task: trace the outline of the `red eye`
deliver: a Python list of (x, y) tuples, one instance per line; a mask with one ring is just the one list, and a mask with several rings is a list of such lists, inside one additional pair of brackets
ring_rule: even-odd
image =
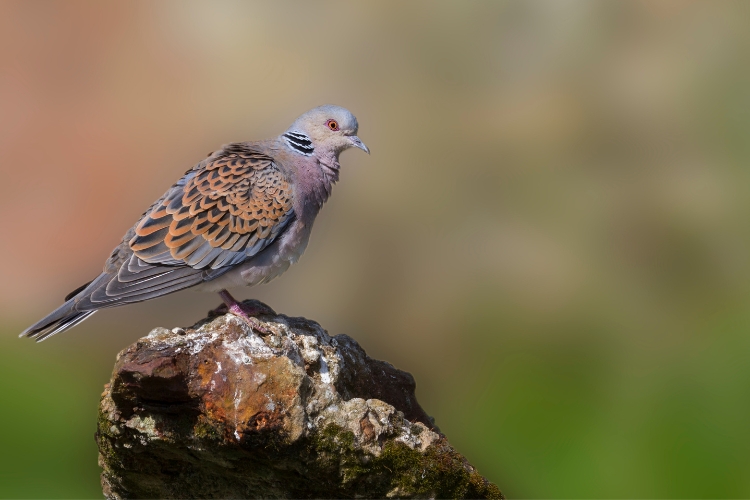
[(334, 119), (329, 119), (326, 124), (332, 131), (337, 131), (339, 130), (339, 126), (337, 122), (338, 121), (332, 120)]

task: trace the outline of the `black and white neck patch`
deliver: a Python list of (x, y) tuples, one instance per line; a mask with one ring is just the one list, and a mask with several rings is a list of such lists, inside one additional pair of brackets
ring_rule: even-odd
[(314, 148), (310, 139), (307, 135), (296, 132), (288, 132), (282, 135), (290, 148), (303, 155), (310, 156), (314, 152)]

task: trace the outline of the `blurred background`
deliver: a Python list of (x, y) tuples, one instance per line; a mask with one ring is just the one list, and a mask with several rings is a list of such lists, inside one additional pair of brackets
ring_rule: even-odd
[(101, 312), (70, 332), (38, 345), (15, 336), (58, 305), (66, 293), (94, 277), (128, 226), (187, 169), (223, 143), (276, 136), (301, 113), (324, 102), (346, 106), (355, 113), (372, 155), (345, 152), (341, 181), (317, 221), (307, 253), (287, 274), (267, 286), (237, 291), (237, 297), (261, 299), (283, 314), (315, 318), (333, 335), (345, 332), (358, 340), (370, 355), (415, 374), (420, 402), (459, 450), (510, 498), (677, 498), (750, 496), (750, 55), (750, 3), (739, 1), (565, 1), (95, 2), (1, 1), (0, 12), (0, 497), (101, 497), (94, 434), (98, 399), (118, 352), (156, 326), (189, 326), (220, 302), (218, 296), (186, 291), (153, 302)]

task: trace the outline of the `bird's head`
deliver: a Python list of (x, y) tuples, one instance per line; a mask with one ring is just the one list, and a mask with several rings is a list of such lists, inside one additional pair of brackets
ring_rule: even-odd
[(369, 148), (357, 137), (358, 123), (356, 117), (347, 109), (333, 105), (324, 105), (313, 109), (301, 115), (295, 121), (282, 136), (290, 147), (301, 154), (312, 155), (313, 151), (317, 151), (337, 156), (341, 152), (349, 148), (354, 147), (361, 149), (369, 154)]

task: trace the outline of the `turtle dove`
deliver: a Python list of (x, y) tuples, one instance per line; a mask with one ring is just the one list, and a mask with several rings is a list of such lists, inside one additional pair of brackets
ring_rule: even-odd
[(67, 295), (63, 305), (20, 334), (40, 341), (77, 325), (100, 309), (148, 300), (191, 287), (201, 290), (219, 292), (230, 311), (243, 317), (253, 325), (253, 312), (242, 307), (225, 289), (233, 287), (256, 285), (267, 282), (281, 274), (300, 257), (307, 245), (314, 220), (339, 177), (339, 154), (352, 146), (370, 152), (357, 136), (358, 122), (347, 109), (327, 104), (304, 113), (279, 137), (265, 141), (233, 143), (224, 146), (193, 167), (153, 204), (127, 233), (105, 263), (104, 270), (98, 277)]

